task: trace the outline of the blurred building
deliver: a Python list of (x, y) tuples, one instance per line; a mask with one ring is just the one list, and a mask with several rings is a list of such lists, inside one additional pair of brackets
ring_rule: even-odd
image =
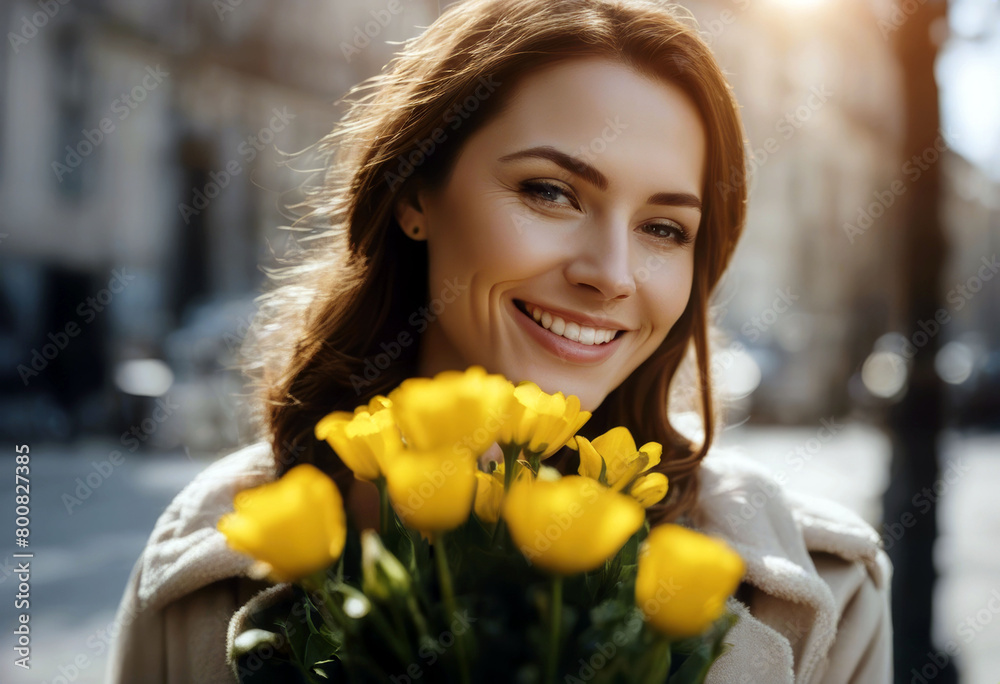
[(265, 267), (296, 246), (278, 227), (288, 222), (283, 208), (308, 175), (283, 155), (304, 150), (329, 131), (340, 112), (333, 105), (351, 86), (377, 71), (394, 49), (385, 42), (403, 40), (437, 16), (435, 2), (410, 1), (396, 14), (360, 3), (242, 0), (203, 2), (85, 0), (38, 2), (17, 0), (0, 9), (0, 28), (10, 43), (0, 54), (0, 271), (0, 374), (0, 432), (16, 430), (19, 437), (67, 438), (88, 429), (117, 431), (136, 419), (113, 382), (118, 365), (129, 359), (166, 359), (173, 377), (168, 393), (181, 401), (183, 415), (153, 440), (176, 446), (181, 432), (190, 448), (215, 448), (238, 442), (231, 395), (240, 386), (220, 371), (246, 330)]
[[(0, 9), (0, 28), (9, 45), (0, 54), (0, 376), (0, 432), (64, 439), (88, 430), (117, 432), (132, 424), (163, 387), (183, 408), (150, 442), (208, 450), (236, 444), (245, 428), (230, 399), (241, 388), (237, 375), (222, 372), (249, 324), (265, 268), (297, 247), (285, 230), (288, 205), (307, 176), (308, 158), (285, 158), (318, 142), (341, 113), (334, 103), (353, 85), (383, 68), (398, 44), (432, 22), (446, 2), (407, 0), (396, 15), (379, 2), (94, 0), (14, 0)], [(749, 225), (719, 294), (719, 319), (731, 334), (719, 357), (716, 379), (730, 394), (738, 420), (803, 424), (881, 405), (861, 379), (860, 369), (887, 332), (907, 329), (898, 316), (900, 214), (913, 160), (901, 159), (902, 123), (900, 77), (884, 23), (889, 2), (686, 1), (731, 79), (744, 112), (752, 177)], [(963, 283), (998, 246), (997, 182), (953, 152), (944, 150), (951, 238), (950, 272)], [(955, 313), (942, 334), (961, 343), (942, 362), (957, 382), (955, 402), (975, 402), (998, 377), (997, 287), (990, 284)], [(123, 361), (160, 359), (166, 366), (131, 366), (122, 370)]]
[[(958, 286), (975, 276), (984, 259), (996, 255), (1000, 234), (1000, 182), (951, 149), (961, 131), (944, 126), (937, 145), (916, 159), (903, 158), (902, 74), (891, 41), (902, 20), (892, 2), (823, 2), (714, 0), (687, 3), (732, 82), (743, 111), (751, 176), (748, 224), (732, 265), (718, 292), (719, 319), (730, 334), (716, 378), (733, 400), (733, 422), (816, 423), (821, 417), (855, 412), (863, 420), (879, 419), (879, 410), (905, 392), (905, 369), (898, 369), (900, 390), (885, 396), (862, 380), (863, 363), (883, 344), (886, 333), (906, 332), (911, 322), (902, 319), (900, 253), (905, 233), (901, 209), (911, 185), (930, 164), (942, 164), (945, 178), (944, 221), (952, 249), (947, 256), (949, 278)], [(944, 351), (939, 367), (949, 375), (954, 418), (968, 417), (967, 403), (986, 402), (975, 414), (995, 424), (998, 406), (986, 396), (996, 396), (1000, 339), (1000, 283), (985, 282), (976, 296), (952, 295), (947, 322), (940, 329)], [(938, 44), (954, 39), (942, 25), (935, 36)]]

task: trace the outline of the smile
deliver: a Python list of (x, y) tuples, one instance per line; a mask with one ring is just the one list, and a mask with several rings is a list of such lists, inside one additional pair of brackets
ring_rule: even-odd
[[(508, 299), (508, 306), (518, 325), (535, 343), (556, 359), (580, 366), (591, 366), (600, 364), (611, 358), (623, 343), (624, 334), (628, 330), (612, 330), (583, 325), (573, 321), (568, 321), (543, 310), (539, 310), (538, 320), (528, 309), (536, 310), (536, 306), (513, 299)], [(558, 328), (560, 321), (564, 327), (560, 335), (551, 328)], [(573, 334), (583, 338), (583, 341), (570, 339), (567, 334)]]
[(592, 327), (565, 320), (559, 316), (532, 304), (528, 304), (520, 300), (515, 300), (516, 307), (530, 317), (541, 327), (559, 336), (587, 346), (602, 345), (612, 341), (624, 331), (613, 329)]

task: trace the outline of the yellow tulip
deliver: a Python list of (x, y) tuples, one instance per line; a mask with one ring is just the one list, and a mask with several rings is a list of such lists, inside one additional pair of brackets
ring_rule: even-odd
[(637, 500), (643, 508), (647, 508), (652, 505), (660, 501), (666, 496), (668, 489), (668, 478), (661, 473), (651, 473), (638, 479), (628, 492), (628, 494)]
[(551, 394), (544, 393), (536, 383), (523, 381), (515, 387), (511, 418), (504, 425), (496, 441), (502, 444), (512, 443), (535, 453), (540, 453), (543, 460), (557, 451), (591, 418), (591, 412), (581, 411), (579, 398), (573, 394), (566, 398), (561, 391)]
[[(498, 521), (504, 493), (505, 467), (504, 463), (499, 462), (493, 472), (489, 474), (479, 470), (476, 471), (477, 487), (474, 505), (474, 510), (477, 516), (485, 522), (494, 523)], [(525, 460), (515, 461), (514, 480), (528, 477), (532, 472)]]
[(667, 477), (659, 473), (640, 475), (659, 463), (662, 455), (662, 445), (656, 442), (649, 442), (637, 449), (633, 437), (627, 428), (620, 426), (609, 430), (591, 442), (580, 434), (576, 436), (575, 443), (580, 455), (579, 474), (594, 479), (599, 479), (603, 460), (606, 465), (605, 481), (613, 489), (629, 493), (647, 507), (661, 500), (667, 493)]
[(355, 409), (355, 414), (363, 410), (364, 410), (372, 414), (385, 409), (391, 408), (391, 401), (386, 396), (380, 395), (375, 395), (367, 405), (361, 405)]
[(493, 523), (498, 522), (501, 502), (504, 495), (503, 470), (502, 465), (491, 475), (478, 470), (475, 473), (477, 485), (474, 503), (474, 510), (478, 518), (484, 522)]
[(723, 541), (674, 524), (665, 524), (654, 527), (640, 548), (635, 589), (635, 600), (651, 626), (673, 638), (683, 638), (701, 634), (724, 612), (726, 599), (735, 591), (746, 569), (742, 558)]
[(317, 439), (326, 440), (344, 463), (359, 479), (373, 481), (383, 474), (384, 462), (403, 447), (398, 428), (393, 420), (392, 411), (376, 408), (374, 399), (371, 407), (378, 409), (372, 414), (363, 406), (356, 409), (354, 413), (339, 411), (327, 415), (316, 424), (315, 433)]
[(469, 453), (469, 457), (478, 457), (492, 445), (503, 425), (510, 417), (514, 388), (511, 382), (499, 374), (487, 374), (483, 366), (471, 366), (465, 371), (443, 371), (430, 378), (408, 378), (389, 394), (390, 408), (408, 448), (420, 451), (458, 448)]
[(521, 478), (514, 482), (503, 502), (501, 512), (514, 542), (529, 561), (555, 574), (570, 575), (595, 569), (616, 553), (642, 525), (645, 517), (643, 508), (633, 499), (615, 492), (588, 478), (572, 475), (553, 481), (539, 479)]
[(450, 530), (466, 522), (471, 511), (476, 490), (476, 465), (474, 460), (463, 454), (456, 454), (454, 449), (448, 447), (435, 450), (422, 451), (405, 449), (396, 454), (387, 466), (385, 473), (390, 500), (401, 520), (409, 527), (426, 533)]
[(234, 501), (234, 512), (225, 515), (217, 522), (217, 528), (226, 538), (228, 545), (235, 550), (247, 554), (263, 564), (268, 576), (275, 582), (294, 581), (324, 569), (339, 558), (344, 548), (347, 529), (342, 497), (333, 481), (316, 467), (309, 464), (302, 464), (293, 468), (278, 480), (241, 492)]

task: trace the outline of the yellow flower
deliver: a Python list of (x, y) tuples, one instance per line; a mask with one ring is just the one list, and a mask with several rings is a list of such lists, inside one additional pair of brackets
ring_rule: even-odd
[(421, 451), (405, 449), (396, 454), (385, 470), (389, 496), (400, 519), (409, 527), (427, 533), (453, 529), (466, 521), (471, 511), (476, 490), (476, 462), (463, 454), (457, 454), (451, 446), (434, 450)]
[(599, 479), (603, 460), (606, 465), (605, 480), (610, 487), (630, 494), (646, 507), (658, 502), (667, 494), (667, 477), (661, 473), (652, 473), (640, 475), (659, 463), (662, 453), (662, 446), (656, 442), (649, 442), (637, 449), (633, 437), (627, 428), (620, 426), (609, 430), (592, 441), (578, 434), (575, 441), (580, 455), (579, 474), (594, 479)]
[(503, 469), (502, 464), (492, 475), (478, 470), (475, 473), (477, 485), (474, 503), (474, 509), (477, 516), (480, 520), (490, 523), (496, 523), (499, 518), (500, 507), (504, 492), (503, 477)]
[[(485, 522), (494, 523), (498, 521), (504, 493), (505, 465), (501, 461), (490, 475), (480, 470), (476, 470), (477, 487), (474, 505), (474, 510), (477, 516)], [(520, 479), (527, 476), (532, 472), (525, 461), (515, 461), (514, 480)]]
[(539, 479), (521, 478), (513, 483), (502, 505), (501, 513), (515, 543), (529, 561), (553, 573), (567, 575), (593, 570), (618, 551), (643, 524), (645, 515), (642, 507), (633, 499), (610, 490), (591, 479), (570, 475), (554, 481)]
[(668, 478), (664, 474), (656, 472), (648, 474), (637, 479), (634, 485), (629, 489), (628, 494), (637, 500), (643, 508), (647, 508), (652, 505), (660, 501), (666, 496), (668, 489)]
[(373, 414), (384, 409), (391, 408), (391, 401), (385, 396), (381, 395), (377, 395), (371, 399), (367, 405), (361, 405), (355, 409), (355, 413), (365, 410), (369, 413)]
[(543, 392), (537, 384), (524, 380), (515, 387), (511, 419), (506, 422), (497, 440), (502, 444), (514, 443), (534, 453), (540, 453), (543, 459), (558, 451), (591, 417), (591, 412), (580, 410), (580, 399), (573, 394), (566, 398), (561, 391), (551, 395)]
[(365, 406), (358, 407), (354, 413), (339, 411), (329, 414), (319, 421), (315, 428), (315, 436), (319, 439), (326, 440), (345, 464), (359, 479), (374, 481), (383, 473), (385, 461), (403, 447), (398, 428), (393, 420), (392, 411), (376, 408), (374, 399), (371, 407), (377, 410), (371, 414)]
[(724, 612), (726, 598), (735, 591), (745, 571), (745, 565), (741, 557), (723, 541), (674, 524), (664, 524), (653, 528), (640, 549), (635, 589), (636, 603), (654, 628), (674, 638), (682, 638), (702, 634)]
[(293, 468), (278, 480), (241, 492), (234, 501), (234, 512), (225, 515), (217, 522), (217, 529), (225, 536), (230, 547), (259, 561), (269, 577), (275, 582), (294, 581), (326, 568), (340, 557), (345, 544), (347, 529), (342, 497), (333, 481), (319, 469), (309, 464), (302, 464)]
[(511, 382), (499, 374), (487, 374), (483, 366), (472, 366), (465, 371), (443, 371), (430, 378), (408, 378), (389, 394), (390, 408), (408, 447), (420, 451), (429, 451), (456, 447), (468, 451), (470, 458), (478, 457), (492, 445), (505, 421), (509, 419), (514, 388)]

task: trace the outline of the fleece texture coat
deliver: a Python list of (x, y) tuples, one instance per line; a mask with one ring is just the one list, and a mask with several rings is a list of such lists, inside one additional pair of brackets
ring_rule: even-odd
[[(741, 587), (728, 606), (741, 617), (725, 639), (734, 646), (713, 665), (708, 677), (708, 684), (888, 684), (892, 681), (891, 630), (889, 595), (891, 567), (876, 532), (856, 514), (835, 502), (785, 491), (762, 466), (735, 451), (713, 448), (702, 464), (699, 503), (684, 522), (701, 531), (724, 538), (745, 560), (748, 570)], [(209, 466), (179, 494), (160, 517), (133, 570), (117, 613), (118, 635), (110, 653), (106, 683), (186, 684), (235, 682), (235, 677), (226, 656), (249, 613), (280, 596), (287, 585), (270, 586), (247, 577), (252, 560), (230, 549), (215, 526), (239, 491), (275, 479), (275, 467), (269, 443), (261, 442), (244, 447)]]

